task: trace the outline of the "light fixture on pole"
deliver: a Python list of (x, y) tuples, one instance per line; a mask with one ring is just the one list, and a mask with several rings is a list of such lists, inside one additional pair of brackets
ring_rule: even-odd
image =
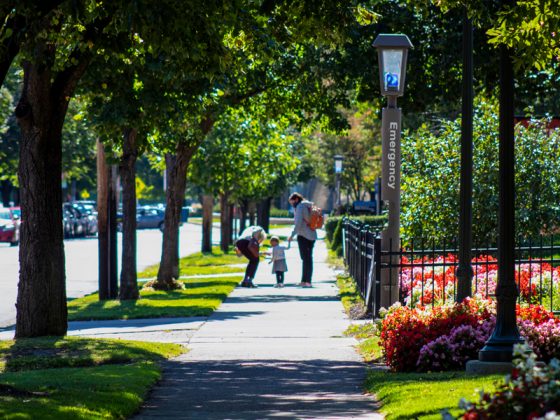
[(334, 155), (334, 170), (336, 178), (336, 203), (335, 208), (337, 212), (340, 210), (341, 203), (341, 199), (340, 184), (344, 157), (341, 155)]
[[(388, 252), (395, 252), (399, 250), (400, 238), (399, 232), (400, 226), (400, 178), (401, 156), (400, 146), (401, 128), (401, 111), (397, 106), (397, 97), (402, 96), (404, 91), (408, 50), (414, 46), (405, 34), (379, 34), (372, 45), (378, 49), (380, 85), (381, 94), (387, 98), (387, 106), (382, 111), (382, 181), (381, 194), (383, 201), (388, 202), (388, 224), (381, 234), (381, 250)], [(398, 300), (398, 275), (397, 270), (382, 270), (380, 305), (387, 308)], [(397, 256), (385, 257), (386, 262), (392, 261), (397, 262)]]
[(389, 98), (393, 97), (396, 102), (396, 97), (403, 96), (404, 92), (408, 51), (413, 46), (408, 37), (403, 34), (379, 34), (372, 45), (378, 49), (379, 68), (381, 95)]

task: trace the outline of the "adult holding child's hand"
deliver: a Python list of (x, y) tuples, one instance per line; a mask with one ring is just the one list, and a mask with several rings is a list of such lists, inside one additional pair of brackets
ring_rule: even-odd
[(241, 284), (241, 287), (253, 288), (257, 287), (253, 282), (258, 266), (260, 253), (259, 254), (260, 245), (266, 238), (266, 233), (262, 227), (258, 226), (250, 226), (243, 231), (236, 243), (237, 250), (249, 260), (248, 264), (246, 268), (245, 276)]
[(317, 239), (317, 234), (316, 230), (311, 228), (308, 223), (313, 205), (310, 201), (305, 200), (301, 194), (294, 192), (289, 198), (289, 202), (294, 208), (294, 228), (292, 233), (288, 240), (289, 244), (296, 235), (298, 244), (300, 256), (302, 261), (302, 275), (300, 287), (312, 287), (313, 261), (313, 250), (315, 242)]

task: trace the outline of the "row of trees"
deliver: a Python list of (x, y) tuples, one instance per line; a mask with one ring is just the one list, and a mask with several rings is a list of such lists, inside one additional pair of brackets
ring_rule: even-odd
[[(301, 75), (302, 69), (317, 61), (330, 45), (334, 46), (356, 22), (353, 8), (333, 2), (292, 2), (278, 5), (272, 2), (194, 2), (169, 0), (162, 3), (116, 1), (109, 4), (92, 1), (18, 2), (10, 2), (2, 8), (2, 38), (10, 47), (2, 58), (7, 70), (17, 55), (24, 69), (24, 84), (15, 112), (20, 129), (19, 179), (23, 220), (20, 253), (20, 275), (16, 337), (66, 333), (66, 301), (64, 283), (64, 256), (61, 226), (62, 129), (71, 98), (77, 94), (84, 99), (88, 118), (103, 146), (107, 161), (118, 164), (123, 190), (123, 270), (121, 276), (121, 299), (138, 298), (135, 280), (135, 164), (138, 156), (148, 148), (165, 157), (168, 180), (166, 215), (162, 258), (156, 284), (161, 289), (175, 288), (178, 275), (178, 228), (188, 166), (197, 149), (222, 115), (256, 95), (263, 99), (262, 115), (277, 115), (287, 108), (302, 122), (315, 119), (313, 110), (318, 106), (334, 115), (337, 96), (325, 93), (345, 90), (343, 84), (327, 87)], [(261, 126), (270, 146), (275, 126), (269, 124)], [(268, 168), (263, 163), (270, 158), (262, 156), (258, 166)]]
[[(177, 287), (179, 218), (190, 164), (200, 149), (192, 170), (205, 194), (220, 195), (224, 211), (234, 198), (241, 203), (258, 198), (267, 199), (297, 175), (293, 170), (300, 165), (301, 136), (293, 129), (308, 126), (314, 134), (319, 127), (342, 131), (370, 112), (353, 110), (352, 102), (376, 97), (376, 59), (370, 43), (378, 32), (395, 32), (407, 27), (408, 36), (419, 41), (410, 61), (408, 94), (403, 105), (412, 114), (411, 125), (426, 117), (418, 112), (452, 113), (457, 108), (460, 58), (454, 51), (458, 34), (452, 29), (460, 17), (455, 11), (444, 15), (429, 2), (371, 1), (217, 1), (163, 0), (156, 3), (147, 0), (100, 2), (93, 0), (9, 0), (0, 4), (0, 80), (2, 87), (12, 65), (23, 67), (23, 86), (16, 99), (15, 115), (20, 131), (18, 169), (24, 223), (21, 236), (16, 336), (59, 335), (66, 333), (66, 305), (60, 183), (63, 161), (63, 126), (72, 140), (72, 124), (86, 119), (109, 163), (117, 164), (123, 186), (123, 250), (120, 299), (137, 299), (135, 266), (136, 161), (148, 150), (165, 162), (167, 176), (166, 211), (161, 262), (155, 287), (166, 290)], [(539, 11), (542, 1), (524, 2), (522, 9), (497, 9), (500, 24), (491, 34), (493, 42), (524, 43), (528, 35), (519, 29), (517, 38), (500, 29)], [(329, 147), (354, 150), (357, 162), (372, 151), (366, 143), (356, 148), (346, 145), (356, 136), (352, 131), (338, 139), (318, 135), (318, 151)], [(540, 30), (551, 32), (555, 28), (558, 5), (553, 0), (544, 0), (550, 9), (538, 15)], [(535, 52), (544, 47), (557, 52), (558, 44), (540, 36), (525, 56), (538, 63), (548, 58)], [(493, 59), (481, 62), (481, 79), (495, 87)], [(491, 21), (482, 19), (482, 3), (475, 2), (471, 11), (488, 29)], [(478, 52), (491, 58), (486, 40), (480, 38)], [(450, 9), (461, 2), (437, 2)], [(367, 186), (355, 185), (357, 197)]]

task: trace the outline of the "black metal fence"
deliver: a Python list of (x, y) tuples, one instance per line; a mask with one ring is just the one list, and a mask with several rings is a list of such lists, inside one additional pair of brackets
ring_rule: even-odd
[[(381, 250), (380, 233), (358, 222), (346, 219), (343, 226), (344, 259), (349, 273), (355, 281), (369, 311), (377, 317), (381, 303), (381, 282), (382, 272), (389, 278), (396, 274), (398, 278), (398, 298), (402, 305), (437, 305), (456, 298), (457, 280), (455, 274), (458, 263), (458, 252), (456, 240), (437, 244), (433, 241), (410, 241), (398, 251), (392, 252)], [(560, 245), (555, 245), (554, 238), (541, 238), (537, 241), (520, 243), (516, 248), (516, 280), (520, 293), (519, 300), (523, 302), (538, 303), (556, 313), (560, 313)], [(497, 248), (489, 245), (472, 248), (472, 266), (473, 272), (472, 293), (485, 297), (494, 298), (497, 279)], [(392, 287), (389, 282), (389, 294), (393, 295)]]

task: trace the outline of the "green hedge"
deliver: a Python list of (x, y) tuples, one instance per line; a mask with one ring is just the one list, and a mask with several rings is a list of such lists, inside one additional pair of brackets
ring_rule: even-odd
[(289, 218), (293, 218), (293, 214), (290, 213), (289, 210), (278, 209), (273, 207), (270, 210), (270, 217), (278, 217)]
[[(329, 244), (330, 248), (336, 252), (338, 256), (342, 255), (342, 223), (345, 216), (331, 216), (327, 218), (325, 224), (326, 238)], [(377, 215), (373, 216), (350, 216), (349, 219), (359, 221), (360, 223), (369, 225), (374, 230), (381, 230), (388, 219), (386, 215)]]

